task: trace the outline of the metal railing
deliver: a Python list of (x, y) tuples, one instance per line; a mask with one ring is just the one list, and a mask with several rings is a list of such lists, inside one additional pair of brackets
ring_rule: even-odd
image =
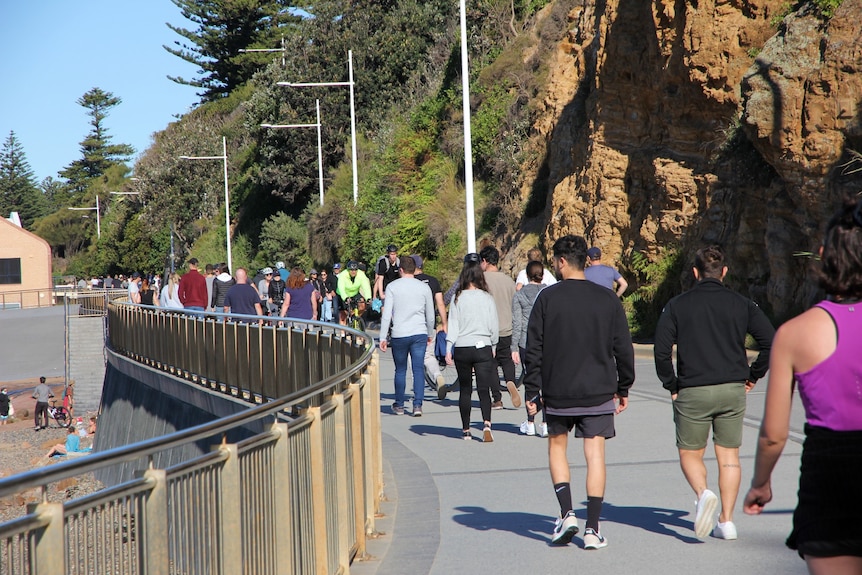
[[(211, 315), (179, 313), (109, 302), (107, 311), (112, 352), (165, 371), (164, 377), (176, 377), (250, 401), (248, 410), (182, 431), (39, 468), (0, 481), (0, 498), (39, 488), (42, 501), (28, 505), (26, 515), (0, 526), (0, 572), (7, 574), (209, 574), (346, 573), (353, 558), (364, 555), (366, 536), (373, 532), (382, 486), (378, 369), (372, 339), (360, 332), (315, 322), (288, 322), (286, 327), (224, 322)], [(48, 503), (48, 486), (62, 480), (143, 458), (150, 462), (140, 476), (82, 498), (64, 503)], [(215, 437), (214, 451), (162, 469), (155, 465), (159, 453)], [(266, 431), (231, 445), (223, 439), (228, 432), (263, 418), (273, 419)]]
[(55, 304), (53, 288), (46, 288), (44, 289), (38, 289), (7, 291), (0, 292), (0, 310), (7, 309), (21, 309), (47, 307), (53, 306)]

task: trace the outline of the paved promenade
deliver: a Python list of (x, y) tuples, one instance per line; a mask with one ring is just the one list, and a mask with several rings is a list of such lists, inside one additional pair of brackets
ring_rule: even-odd
[[(546, 440), (518, 435), (518, 426), (525, 418), (524, 409), (513, 409), (504, 392), (505, 410), (492, 412), (494, 443), (481, 443), (481, 419), (474, 391), (474, 442), (462, 441), (456, 391), (441, 402), (427, 387), (423, 418), (392, 415), (390, 408), (394, 395), (392, 353), (381, 353), (382, 419), (386, 500), (376, 528), (385, 534), (369, 543), (370, 560), (354, 563), (350, 572), (361, 575), (378, 575), (478, 573), (499, 575), (584, 573), (729, 574), (806, 574), (805, 563), (784, 546), (795, 504), (804, 417), (798, 397), (794, 400), (793, 436), (777, 466), (773, 481), (774, 501), (760, 517), (743, 515), (740, 504), (751, 478), (759, 421), (762, 415), (766, 379), (750, 393), (741, 457), (744, 478), (734, 518), (740, 535), (736, 542), (710, 538), (702, 542), (693, 537), (694, 496), (679, 470), (669, 395), (662, 389), (653, 369), (651, 346), (637, 346), (637, 377), (627, 410), (616, 419), (617, 437), (607, 443), (607, 487), (601, 526), (610, 546), (599, 551), (583, 551), (581, 536), (586, 515), (585, 470), (581, 441), (569, 440), (573, 495), (581, 531), (567, 547), (548, 547), (549, 536), (559, 509), (548, 477)], [(707, 449), (710, 488), (717, 492), (717, 470), (711, 444)]]

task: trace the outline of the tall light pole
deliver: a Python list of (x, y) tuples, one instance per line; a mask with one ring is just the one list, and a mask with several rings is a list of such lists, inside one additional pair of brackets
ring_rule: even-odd
[(316, 100), (316, 112), (317, 122), (314, 124), (271, 124), (265, 123), (260, 125), (265, 128), (274, 129), (306, 128), (313, 127), (317, 127), (318, 153), (319, 179), (319, 185), (320, 205), (324, 206), (324, 189), (322, 149), (321, 118), (320, 111), (319, 100)]
[(100, 206), (99, 197), (97, 194), (96, 199), (96, 203), (95, 207), (69, 207), (68, 210), (85, 211), (91, 211), (95, 210), (97, 217), (97, 237), (99, 240), (101, 236), (100, 227)]
[(348, 86), (350, 95), (351, 135), (351, 155), (353, 182), (353, 193), (354, 205), (356, 205), (358, 200), (358, 180), (356, 142), (355, 96), (354, 91), (355, 84), (354, 80), (352, 54), (352, 50), (348, 50), (348, 54), (349, 82), (343, 82), (300, 83), (288, 82), (278, 82), (277, 85), (291, 87), (341, 87)]
[(224, 166), (224, 191), (225, 213), (226, 246), (227, 252), (227, 262), (229, 270), (233, 270), (232, 261), (230, 222), (230, 211), (228, 181), (228, 160), (226, 146), (226, 137), (223, 136), (223, 155), (219, 156), (180, 156), (180, 159), (189, 160), (223, 160)]
[(475, 222), (473, 188), (473, 175), (471, 134), (468, 55), (465, 0), (460, 0), (461, 53), (462, 81), (462, 94), (464, 125), (465, 188), (466, 198), (467, 235), (468, 253), (476, 253)]

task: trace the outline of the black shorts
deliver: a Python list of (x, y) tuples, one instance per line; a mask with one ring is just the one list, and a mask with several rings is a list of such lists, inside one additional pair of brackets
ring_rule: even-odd
[(549, 435), (560, 435), (569, 433), (575, 427), (575, 437), (580, 438), (586, 438), (603, 437), (607, 439), (615, 437), (614, 414), (587, 415), (581, 416), (561, 416), (545, 413), (544, 420), (547, 425)]

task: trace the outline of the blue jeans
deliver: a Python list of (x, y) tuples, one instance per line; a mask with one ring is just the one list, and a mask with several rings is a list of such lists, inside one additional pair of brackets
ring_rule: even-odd
[(403, 408), (405, 400), (407, 365), (409, 354), (413, 375), (413, 391), (414, 395), (413, 402), (414, 407), (421, 407), (424, 397), (425, 380), (424, 375), (424, 356), (428, 337), (426, 333), (416, 335), (391, 339), (391, 346), (395, 368), (395, 404)]

